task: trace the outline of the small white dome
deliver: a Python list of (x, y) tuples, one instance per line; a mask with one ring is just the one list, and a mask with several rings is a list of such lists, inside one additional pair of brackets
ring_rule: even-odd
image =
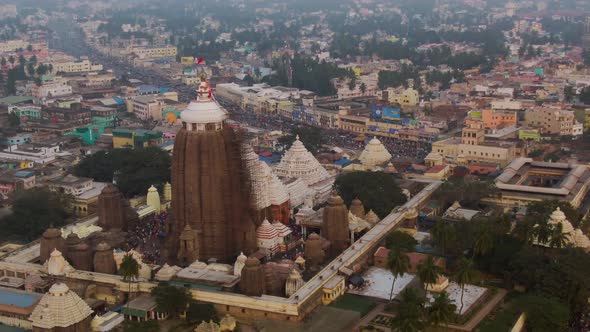
[(213, 99), (200, 101), (200, 100), (190, 102), (188, 106), (181, 114), (181, 120), (188, 123), (195, 123), (199, 124), (216, 123), (222, 122), (226, 120), (228, 116), (226, 111), (222, 109), (220, 105), (216, 103)]

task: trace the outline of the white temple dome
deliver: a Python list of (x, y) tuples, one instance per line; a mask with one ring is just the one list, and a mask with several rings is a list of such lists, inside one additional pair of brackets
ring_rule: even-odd
[(203, 78), (197, 90), (198, 97), (197, 100), (193, 100), (181, 114), (180, 117), (183, 122), (194, 124), (199, 124), (220, 123), (226, 120), (228, 116), (227, 112), (213, 99), (211, 87), (208, 82)]

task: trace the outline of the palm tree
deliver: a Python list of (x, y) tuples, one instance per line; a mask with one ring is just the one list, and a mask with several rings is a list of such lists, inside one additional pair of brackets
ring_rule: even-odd
[(522, 220), (524, 221), (517, 222), (516, 227), (515, 225), (514, 233), (517, 239), (526, 244), (530, 244), (534, 241), (536, 233), (535, 226), (533, 222), (526, 220)]
[(389, 252), (388, 259), (388, 266), (393, 275), (393, 282), (391, 287), (390, 296), (390, 301), (394, 300), (393, 299), (393, 292), (395, 283), (397, 278), (405, 273), (409, 270), (410, 266), (409, 257), (403, 251), (398, 248), (394, 248)]
[(543, 244), (544, 244), (548, 243), (551, 237), (552, 233), (552, 229), (551, 225), (549, 225), (547, 221), (544, 221), (537, 224), (534, 229), (534, 233), (536, 237), (538, 243)]
[(365, 93), (367, 89), (366, 85), (364, 82), (360, 84), (360, 89), (362, 94), (366, 94)]
[(129, 288), (129, 298), (131, 294), (131, 281), (137, 278), (139, 274), (140, 264), (135, 260), (131, 254), (126, 254), (123, 258), (119, 268), (122, 277), (124, 281), (128, 282)]
[(558, 223), (552, 227), (551, 237), (549, 241), (549, 246), (552, 248), (562, 248), (566, 246), (567, 246), (569, 238), (572, 235), (563, 231), (563, 225), (562, 223)]
[(491, 228), (487, 222), (483, 222), (485, 223), (480, 223), (478, 229), (477, 229), (473, 247), (473, 257), (476, 255), (483, 255), (487, 253), (493, 249), (494, 243), (494, 239), (493, 232)]
[(9, 56), (8, 61), (12, 66), (14, 64), (16, 60), (15, 60), (14, 56), (10, 55), (12, 56)]
[(428, 310), (429, 321), (432, 325), (436, 327), (450, 323), (454, 315), (455, 315), (456, 305), (452, 303), (447, 293), (445, 292), (440, 292), (435, 298)]
[(0, 65), (3, 67), (6, 66), (7, 62), (6, 58), (4, 57), (2, 57), (0, 61)]
[(436, 283), (439, 276), (442, 272), (442, 268), (435, 264), (434, 258), (432, 256), (428, 256), (426, 260), (422, 262), (418, 265), (418, 275), (424, 286), (427, 291), (429, 285), (432, 285)]
[(456, 282), (460, 285), (461, 289), (461, 295), (460, 299), (461, 303), (459, 313), (461, 315), (464, 304), (463, 302), (464, 290), (466, 284), (473, 282), (475, 275), (473, 267), (473, 262), (463, 256), (457, 263), (457, 268), (455, 272), (455, 276)]
[(422, 331), (425, 326), (423, 314), (424, 312), (424, 298), (418, 294), (414, 288), (407, 287), (401, 294), (401, 300), (402, 304), (400, 305), (396, 316), (391, 322), (391, 327), (393, 331), (406, 332), (415, 332)]
[(450, 225), (443, 220), (439, 219), (435, 224), (431, 232), (433, 240), (439, 248), (443, 257), (445, 254), (445, 250), (448, 249), (449, 244), (453, 243), (455, 239), (455, 229)]

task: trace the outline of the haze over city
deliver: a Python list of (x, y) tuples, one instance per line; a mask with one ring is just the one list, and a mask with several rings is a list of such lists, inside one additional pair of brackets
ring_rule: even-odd
[(329, 332), (546, 331), (590, 332), (590, 2), (585, 0), (166, 0), (1, 0), (0, 5), (0, 331), (67, 332), (108, 331), (130, 332), (313, 331)]

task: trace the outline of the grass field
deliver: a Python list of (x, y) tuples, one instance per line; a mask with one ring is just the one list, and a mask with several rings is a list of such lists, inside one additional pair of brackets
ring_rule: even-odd
[(363, 317), (373, 309), (376, 305), (376, 303), (368, 298), (350, 294), (345, 294), (335, 302), (330, 305), (333, 307), (346, 310), (355, 311), (360, 313), (361, 317)]

